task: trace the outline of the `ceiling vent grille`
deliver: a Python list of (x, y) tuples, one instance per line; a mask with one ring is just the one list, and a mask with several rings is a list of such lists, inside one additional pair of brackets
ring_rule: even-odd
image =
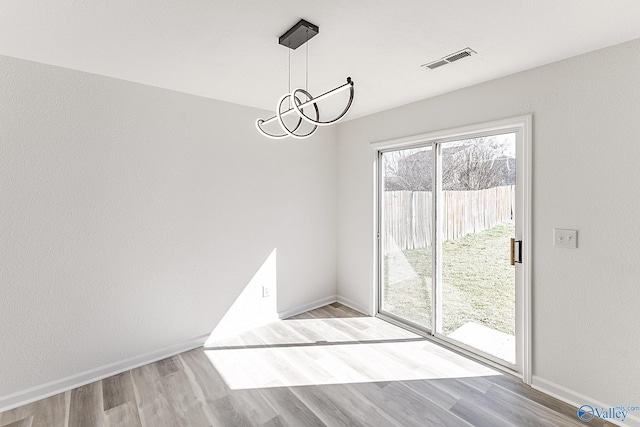
[(430, 69), (434, 69), (447, 64), (450, 63), (444, 60), (439, 60), (437, 61), (426, 65), (422, 65)]
[(476, 52), (469, 48), (466, 48), (460, 51), (455, 52), (435, 61), (433, 61), (420, 66), (427, 69), (434, 69), (450, 63), (464, 58), (469, 57), (474, 54), (476, 54)]

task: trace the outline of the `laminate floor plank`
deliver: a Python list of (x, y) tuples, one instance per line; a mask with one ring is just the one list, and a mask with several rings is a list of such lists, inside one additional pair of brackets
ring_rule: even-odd
[[(394, 345), (383, 345), (377, 346), (380, 352), (384, 352), (387, 358), (391, 359), (395, 364), (399, 364), (403, 366), (409, 371), (417, 373), (424, 370), (424, 367), (428, 367), (432, 372), (437, 366), (437, 364), (430, 361), (429, 356), (419, 349), (420, 342), (398, 342)], [(427, 373), (422, 372), (423, 376)]]
[(205, 410), (206, 404), (203, 395), (194, 389), (185, 371), (180, 367), (181, 363), (178, 358), (173, 361), (176, 368), (175, 372), (162, 376), (159, 380), (163, 387), (167, 396), (169, 396), (168, 403), (170, 411), (175, 417), (180, 425), (209, 426), (213, 426), (214, 418)]
[(358, 317), (356, 318), (349, 318), (348, 321), (356, 325), (360, 324), (376, 336), (382, 339), (404, 339), (425, 338), (415, 333), (374, 317)]
[(229, 397), (232, 399), (234, 407), (242, 408), (251, 425), (262, 425), (277, 417), (279, 414), (265, 397), (263, 393), (258, 389), (245, 389), (243, 390), (234, 390)]
[(175, 413), (172, 412), (169, 400), (176, 397), (167, 395), (166, 391), (160, 380), (161, 377), (158, 371), (156, 363), (137, 368), (131, 371), (140, 420), (143, 427), (170, 426), (181, 427)]
[(484, 395), (486, 404), (495, 412), (511, 423), (522, 427), (547, 426), (551, 427), (558, 426), (582, 426), (585, 424), (574, 416), (569, 418), (563, 414), (551, 411), (545, 411), (543, 406), (524, 397), (517, 395), (497, 386), (493, 386)]
[(107, 411), (118, 406), (129, 403), (134, 405), (136, 405), (134, 389), (130, 371), (127, 371), (114, 376), (106, 378), (101, 381), (103, 393), (103, 407), (105, 411)]
[(316, 343), (321, 342), (332, 342), (347, 341), (348, 337), (343, 334), (332, 331), (323, 331), (323, 330), (318, 323), (318, 319), (311, 318), (307, 319), (295, 319), (287, 323), (290, 328), (296, 332), (309, 338), (311, 341)]
[[(247, 350), (242, 350), (238, 352), (248, 357), (242, 366), (235, 369), (242, 371), (253, 384), (258, 387), (282, 381), (288, 384), (304, 384), (314, 381), (326, 382), (331, 378), (331, 374), (321, 369), (314, 361), (321, 356), (322, 348), (314, 346), (306, 346), (262, 348), (252, 351), (250, 343), (257, 343), (264, 346), (266, 342), (260, 336), (251, 332), (246, 332), (241, 335), (247, 344)], [(239, 359), (235, 358), (236, 364)]]
[[(414, 423), (418, 421), (417, 425), (431, 425), (436, 426), (459, 427), (468, 425), (456, 415), (429, 399), (424, 398), (424, 396), (415, 392), (400, 382), (392, 382), (382, 389), (385, 396), (399, 406), (399, 410), (406, 414), (409, 414)], [(397, 410), (394, 415), (398, 413)]]
[(203, 349), (196, 349), (181, 354), (180, 357), (184, 363), (187, 375), (193, 387), (201, 392), (205, 403), (210, 403), (227, 396), (230, 392), (228, 385), (213, 365)]
[(356, 383), (368, 381), (367, 376), (361, 372), (359, 367), (344, 363), (336, 353), (331, 352), (316, 361), (316, 365), (323, 370), (332, 374), (335, 382), (335, 378), (339, 378), (341, 383)]
[(326, 424), (330, 426), (341, 426), (360, 427), (365, 425), (353, 418), (350, 412), (324, 392), (320, 386), (311, 385), (302, 387), (293, 387), (292, 392), (308, 407), (312, 410), (314, 414)]
[(227, 336), (211, 341), (207, 341), (206, 348), (212, 348), (210, 349), (219, 348), (228, 348), (241, 347), (243, 346), (242, 339), (237, 335), (233, 335), (231, 336)]
[(461, 399), (451, 408), (451, 412), (463, 419), (471, 425), (478, 427), (515, 427), (514, 425), (499, 417), (486, 411), (483, 407), (475, 404), (466, 399)]
[(139, 415), (137, 406), (135, 402), (127, 402), (105, 411), (104, 415), (106, 427), (142, 427), (141, 421)]
[(386, 353), (380, 350), (381, 347), (372, 345), (351, 345), (349, 346), (336, 346), (332, 349), (332, 353), (336, 358), (340, 364), (351, 367), (352, 369), (360, 374), (361, 378), (359, 382), (371, 382), (380, 381), (391, 377), (398, 378), (409, 378), (413, 376), (411, 369), (387, 357)]
[(366, 342), (375, 341), (379, 340), (379, 334), (378, 336), (371, 334), (369, 328), (361, 328), (357, 327), (351, 322), (347, 319), (324, 319), (323, 323), (329, 327), (333, 328), (346, 335), (356, 342)]
[(261, 393), (279, 415), (279, 422), (285, 425), (295, 427), (301, 426), (318, 427), (326, 427), (326, 424), (287, 387), (281, 386), (260, 390)]
[(34, 416), (30, 416), (28, 417), (18, 421), (12, 422), (8, 424), (3, 424), (2, 427), (32, 427), (33, 417)]
[(181, 370), (183, 369), (182, 364), (179, 359), (179, 356), (173, 356), (156, 362), (157, 369), (160, 376), (166, 376)]
[[(225, 386), (228, 390), (251, 388), (265, 386), (272, 383), (276, 378), (277, 374), (273, 373), (272, 358), (272, 350), (268, 348), (249, 351), (239, 349), (206, 351), (207, 356), (217, 373), (214, 376), (224, 382)], [(292, 367), (286, 365), (281, 373), (291, 379), (296, 378), (295, 372)]]
[(319, 312), (321, 314), (317, 316), (315, 323), (323, 328), (327, 327), (328, 328), (334, 329), (336, 334), (344, 335), (349, 341), (373, 340), (377, 338), (371, 334), (367, 333), (368, 328), (363, 326), (357, 327), (353, 323), (353, 318), (348, 318), (332, 317), (331, 314), (337, 314), (337, 310), (324, 310), (324, 308), (313, 310), (313, 313)]
[(289, 344), (294, 345), (299, 345), (303, 342), (298, 338), (295, 338), (290, 341), (284, 340), (281, 334), (277, 333), (266, 325), (253, 330), (243, 332), (238, 336), (241, 338), (244, 348), (260, 348), (278, 345), (279, 346), (285, 346)]
[(349, 414), (349, 416), (362, 425), (374, 427), (393, 427), (391, 426), (403, 427), (395, 419), (380, 408), (358, 393), (349, 392), (348, 388), (341, 384), (325, 386), (321, 388), (324, 394), (328, 396), (334, 403)]
[(278, 322), (265, 326), (270, 332), (274, 334), (272, 338), (267, 341), (266, 339), (264, 344), (269, 344), (280, 347), (296, 347), (305, 348), (306, 354), (313, 359), (317, 359), (323, 355), (321, 348), (315, 348), (316, 345), (321, 345), (316, 341), (312, 340), (293, 328), (286, 322)]
[(330, 307), (334, 311), (333, 315), (337, 318), (345, 318), (343, 317), (352, 318), (364, 318), (368, 317), (368, 316), (342, 304), (337, 302), (329, 305), (326, 307)]
[(310, 338), (289, 327), (288, 322), (274, 322), (264, 326), (264, 328), (270, 331), (274, 338), (268, 343), (277, 344), (300, 344), (315, 343)]
[(95, 382), (72, 390), (71, 393), (71, 399), (69, 413), (69, 427), (104, 427), (102, 387), (100, 382)]
[(65, 427), (69, 425), (68, 418), (68, 410), (70, 403), (71, 392), (67, 392), (65, 393), (61, 393), (31, 404), (31, 412), (33, 415), (33, 420), (32, 427)]
[(293, 385), (307, 384), (312, 381), (314, 377), (326, 381), (331, 375), (325, 370), (319, 369), (317, 365), (311, 365), (312, 360), (306, 357), (304, 349), (283, 350), (281, 349), (270, 349), (261, 353), (262, 359), (264, 362), (264, 367), (271, 372), (272, 379), (276, 379), (283, 380), (286, 384)]
[(382, 419), (391, 419), (390, 425), (395, 425), (404, 426), (410, 420), (402, 414), (395, 414), (395, 409), (394, 404), (388, 405), (388, 398), (382, 389), (391, 383), (387, 382), (388, 383), (354, 383), (345, 385), (345, 392), (358, 396), (363, 400), (368, 402), (375, 407), (380, 408), (377, 410), (383, 413), (379, 415)]
[(487, 392), (480, 394), (467, 394), (452, 408), (452, 412), (462, 411), (460, 415), (464, 417), (477, 417), (481, 419), (489, 418), (495, 425), (506, 425), (526, 427), (541, 426), (539, 427), (572, 426), (584, 425), (576, 418), (571, 418), (555, 412), (542, 410), (541, 405), (531, 401), (522, 396), (516, 395), (504, 389), (494, 385)]
[(212, 424), (218, 423), (222, 425), (235, 422), (250, 425), (257, 425), (278, 415), (257, 390), (237, 391), (232, 391), (220, 374), (211, 364), (210, 360), (204, 355), (202, 350), (193, 350), (181, 355), (185, 368), (185, 373), (187, 380), (200, 395), (204, 403), (204, 410)]
[(6, 425), (20, 421), (21, 421), (30, 416), (33, 410), (32, 407), (33, 403), (22, 406), (0, 413), (0, 427), (4, 427)]
[(462, 383), (467, 391), (468, 390), (470, 391), (464, 395), (473, 395), (472, 388), (481, 393), (485, 393), (492, 388), (493, 384), (488, 378), (490, 378), (496, 374), (500, 375), (496, 371), (493, 375), (471, 376), (461, 376), (453, 379), (457, 383)]
[[(352, 426), (397, 427), (424, 426), (479, 427), (581, 426), (575, 408), (529, 387), (518, 380), (449, 350), (423, 337), (377, 318), (365, 316), (337, 302), (293, 317), (209, 342), (206, 348), (194, 349), (0, 414), (0, 427), (121, 427), (208, 427), (240, 427), (249, 426), (272, 427), (315, 427)], [(613, 425), (597, 418), (588, 424), (595, 427), (608, 427)]]
[(242, 408), (237, 407), (231, 396), (227, 396), (208, 404), (207, 407), (208, 411), (214, 416), (214, 425), (217, 427), (248, 427), (252, 426), (251, 422)]
[(401, 384), (402, 384), (414, 392), (433, 402), (444, 409), (449, 410), (459, 401), (460, 395), (444, 387), (437, 385), (442, 382), (436, 380), (434, 381), (411, 380), (409, 381), (402, 381)]
[(278, 415), (264, 423), (260, 424), (261, 427), (287, 427), (290, 425), (286, 423), (282, 417)]
[[(524, 397), (529, 400), (537, 403), (554, 412), (562, 414), (571, 419), (576, 415), (576, 408), (526, 385), (522, 382), (510, 376), (502, 375), (491, 376), (486, 378), (498, 386)], [(589, 427), (602, 427), (606, 425), (606, 422), (597, 418), (595, 418), (589, 422)]]
[(311, 314), (311, 310), (307, 312), (301, 313), (297, 315), (289, 317), (287, 320), (292, 320), (309, 319), (313, 319), (317, 318), (315, 317)]

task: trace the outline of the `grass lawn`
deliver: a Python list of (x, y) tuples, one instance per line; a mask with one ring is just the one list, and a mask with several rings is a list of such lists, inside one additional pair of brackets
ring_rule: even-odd
[[(515, 320), (515, 300), (514, 267), (509, 264), (509, 239), (514, 236), (514, 225), (509, 223), (499, 225), (481, 233), (471, 234), (459, 239), (444, 242), (443, 247), (442, 281), (443, 291), (443, 334), (448, 334), (468, 322), (474, 322), (514, 336)], [(403, 251), (388, 255), (385, 259), (385, 283), (383, 308), (389, 312), (424, 326), (431, 328), (431, 306), (432, 268), (431, 247), (423, 249)]]

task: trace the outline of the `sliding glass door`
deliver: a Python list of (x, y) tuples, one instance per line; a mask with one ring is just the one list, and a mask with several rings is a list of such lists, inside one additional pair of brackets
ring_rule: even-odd
[(519, 331), (517, 326), (522, 307), (516, 300), (523, 293), (515, 269), (522, 252), (515, 236), (521, 236), (521, 220), (516, 208), (519, 190), (517, 169), (518, 133), (501, 131), (491, 134), (443, 140), (425, 141), (417, 146), (379, 151), (379, 188), (378, 201), (379, 223), (379, 314), (424, 331), (452, 344), (516, 371), (520, 371), (520, 360), (517, 353)]
[(433, 207), (433, 184), (432, 180), (433, 150), (431, 146), (390, 151), (381, 153), (382, 189), (380, 193), (381, 229), (382, 278), (380, 292), (380, 306), (381, 310), (426, 329), (431, 329), (433, 324), (433, 224), (431, 220)]

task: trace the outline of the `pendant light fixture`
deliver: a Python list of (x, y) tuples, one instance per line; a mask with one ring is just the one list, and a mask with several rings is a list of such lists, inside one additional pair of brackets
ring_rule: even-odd
[[(276, 139), (291, 137), (298, 139), (304, 139), (314, 134), (319, 126), (326, 126), (336, 123), (345, 116), (352, 104), (354, 95), (354, 83), (348, 76), (345, 83), (314, 98), (307, 89), (298, 88), (282, 96), (277, 103), (274, 117), (267, 119), (258, 119), (255, 125), (261, 134), (269, 138)], [(313, 37), (319, 33), (319, 27), (304, 20), (301, 20), (279, 38), (279, 44), (294, 50), (306, 43)], [(318, 106), (318, 102), (344, 90), (350, 90), (349, 99), (345, 108), (340, 114), (331, 120), (324, 121), (320, 119), (320, 110)], [(280, 134), (267, 133), (262, 127), (277, 121), (284, 133)], [(298, 119), (293, 126), (287, 126), (283, 118), (294, 114)], [(311, 124), (311, 129), (307, 131), (300, 130), (303, 122)], [(306, 59), (308, 64), (308, 48), (307, 46)], [(289, 108), (283, 111), (286, 102)], [(289, 73), (291, 73), (291, 65), (289, 60)]]

